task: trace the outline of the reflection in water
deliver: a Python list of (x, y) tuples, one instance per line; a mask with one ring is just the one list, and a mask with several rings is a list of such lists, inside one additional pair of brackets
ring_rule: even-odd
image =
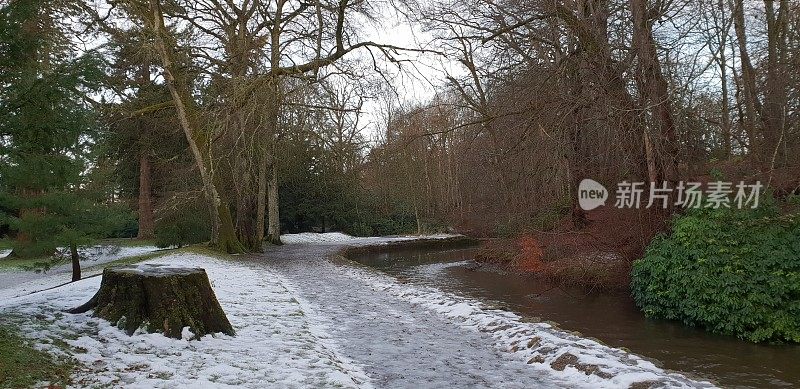
[(562, 328), (580, 332), (585, 336), (596, 338), (611, 346), (626, 348), (640, 355), (661, 361), (666, 368), (680, 371), (715, 380), (725, 387), (755, 387), (800, 386), (800, 346), (794, 345), (777, 346), (759, 345), (729, 337), (717, 336), (698, 329), (684, 327), (678, 323), (646, 319), (635, 307), (630, 297), (624, 293), (587, 293), (579, 290), (557, 288), (526, 276), (477, 270), (473, 260), (475, 248), (440, 251), (407, 250), (384, 254), (370, 254), (352, 259), (411, 282), (434, 286), (452, 293), (464, 295), (497, 304), (523, 315), (555, 322)]

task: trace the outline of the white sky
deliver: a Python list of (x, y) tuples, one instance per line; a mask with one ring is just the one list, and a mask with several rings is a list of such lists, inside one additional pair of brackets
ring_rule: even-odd
[[(402, 105), (411, 103), (430, 101), (443, 83), (442, 73), (444, 59), (432, 53), (415, 53), (407, 52), (399, 56), (414, 61), (404, 63), (401, 69), (397, 69), (396, 65), (386, 62), (384, 63), (397, 99), (396, 103)], [(380, 25), (366, 25), (362, 34), (364, 40), (407, 48), (419, 49), (425, 47), (432, 39), (431, 35), (421, 30), (418, 25), (413, 25), (388, 4), (380, 18)], [(363, 109), (364, 113), (362, 121), (365, 128), (361, 131), (367, 139), (371, 140), (379, 132), (384, 130), (386, 125), (384, 116), (385, 102), (373, 101), (366, 102)], [(361, 56), (365, 53), (356, 53), (354, 57)]]

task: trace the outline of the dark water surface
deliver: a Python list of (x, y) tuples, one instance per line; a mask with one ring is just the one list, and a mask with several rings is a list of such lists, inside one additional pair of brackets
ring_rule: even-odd
[(507, 309), (525, 316), (531, 316), (558, 323), (561, 328), (580, 332), (585, 336), (594, 337), (611, 346), (626, 348), (637, 354), (662, 361), (665, 368), (690, 373), (698, 377), (711, 379), (726, 387), (800, 387), (800, 346), (794, 345), (778, 346), (758, 345), (732, 338), (714, 335), (698, 329), (684, 327), (678, 323), (646, 319), (636, 308), (628, 294), (589, 293), (579, 290), (566, 290), (548, 285), (526, 276), (479, 270), (473, 270), (475, 249), (457, 249), (441, 251), (401, 250), (392, 253), (363, 255), (351, 259), (410, 282), (433, 286), (449, 292), (499, 304)]

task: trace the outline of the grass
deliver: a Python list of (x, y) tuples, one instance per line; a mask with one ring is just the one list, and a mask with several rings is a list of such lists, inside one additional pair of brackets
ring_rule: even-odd
[(64, 387), (69, 383), (70, 375), (74, 368), (74, 362), (64, 359), (57, 359), (43, 351), (35, 350), (29, 341), (20, 336), (14, 328), (6, 325), (0, 325), (0, 388), (22, 388), (33, 387), (44, 382), (51, 386), (59, 386)]
[(70, 262), (65, 259), (54, 260), (53, 258), (43, 257), (39, 257), (37, 258), (8, 258), (4, 259), (0, 258), (0, 271), (17, 270), (25, 270), (35, 268), (43, 268), (45, 263), (50, 267), (61, 265)]

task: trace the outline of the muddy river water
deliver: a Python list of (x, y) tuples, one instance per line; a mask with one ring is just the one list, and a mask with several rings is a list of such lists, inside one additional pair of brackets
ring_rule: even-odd
[(800, 345), (757, 345), (730, 337), (713, 335), (699, 329), (685, 327), (679, 323), (647, 319), (636, 309), (631, 298), (626, 293), (589, 293), (585, 291), (557, 288), (526, 276), (499, 273), (477, 269), (473, 261), (475, 249), (455, 249), (451, 250), (402, 250), (381, 254), (368, 254), (356, 256), (351, 259), (385, 272), (402, 280), (436, 287), (445, 291), (474, 298), (496, 304), (522, 315), (555, 322), (563, 329), (580, 332), (585, 336), (596, 338), (611, 346), (625, 348), (640, 355), (658, 360), (667, 368), (714, 380), (724, 387), (800, 387)]

